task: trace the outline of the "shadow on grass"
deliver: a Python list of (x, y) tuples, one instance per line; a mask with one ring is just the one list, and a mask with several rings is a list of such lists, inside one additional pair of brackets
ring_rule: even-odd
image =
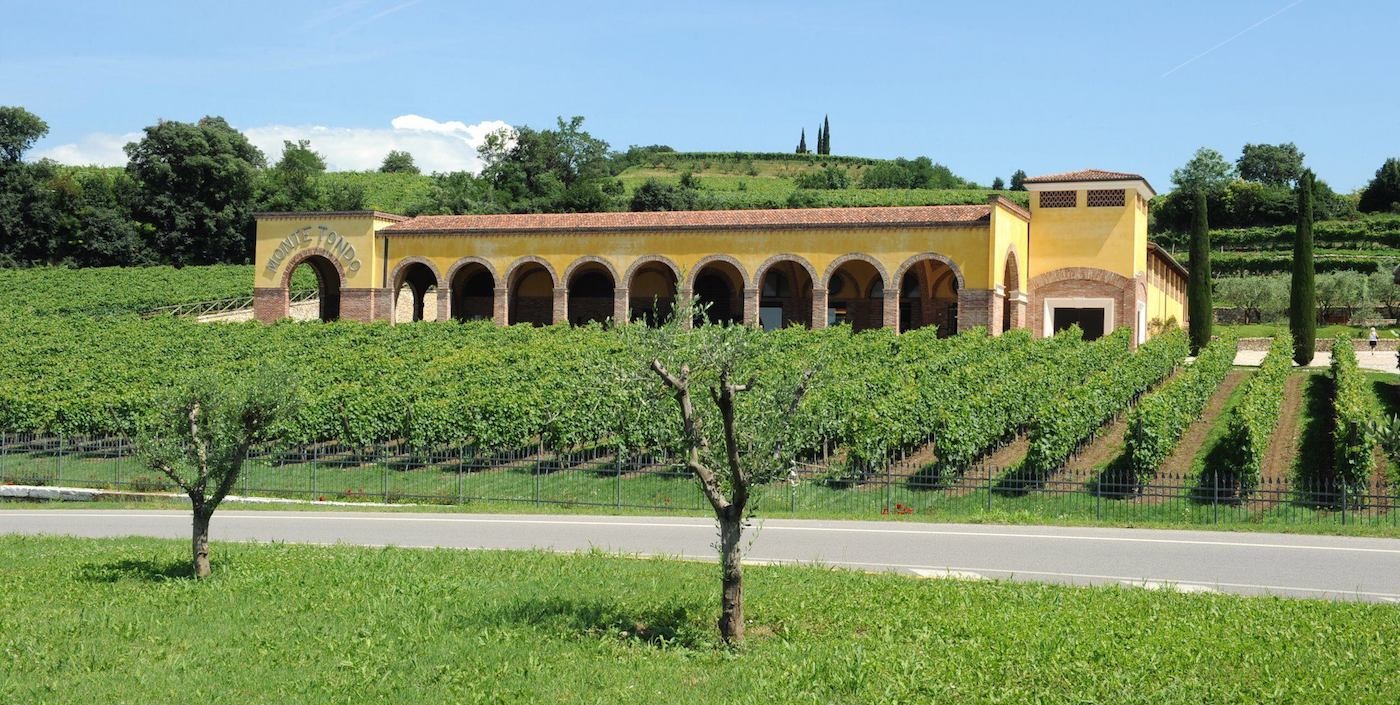
[(1334, 490), (1333, 454), (1334, 446), (1332, 437), (1335, 420), (1333, 414), (1333, 381), (1328, 374), (1314, 374), (1309, 377), (1304, 392), (1304, 405), (1298, 452), (1294, 467), (1298, 500), (1304, 506), (1329, 507), (1340, 503)]
[(1239, 475), (1235, 470), (1235, 461), (1231, 456), (1232, 449), (1224, 442), (1217, 442), (1207, 453), (1203, 460), (1203, 466), (1195, 484), (1188, 492), (1188, 497), (1191, 501), (1202, 504), (1234, 504), (1242, 501), (1242, 485)]
[(1143, 486), (1139, 481), (1132, 467), (1128, 453), (1124, 450), (1100, 471), (1098, 475), (1087, 483), (1086, 488), (1091, 493), (1107, 499), (1127, 499), (1134, 498), (1142, 494)]
[(188, 560), (180, 561), (141, 559), (126, 559), (118, 561), (103, 563), (89, 563), (79, 567), (78, 578), (87, 582), (102, 583), (114, 583), (124, 581), (137, 581), (160, 582), (193, 578), (192, 566)]
[(709, 632), (714, 629), (699, 624), (691, 617), (702, 609), (689, 605), (656, 606), (636, 608), (605, 600), (564, 598), (536, 598), (521, 601), (503, 610), (500, 619), (517, 624), (526, 624), (557, 633), (570, 633), (588, 636), (611, 636), (621, 641), (647, 644), (655, 647), (693, 649), (710, 646), (713, 641)]
[(1400, 386), (1378, 379), (1371, 382), (1374, 395), (1380, 400), (1383, 413), (1388, 417), (1400, 414)]

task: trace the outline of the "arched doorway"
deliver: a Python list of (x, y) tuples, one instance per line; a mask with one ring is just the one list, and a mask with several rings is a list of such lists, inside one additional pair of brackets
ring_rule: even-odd
[(736, 266), (728, 261), (716, 260), (703, 265), (697, 270), (692, 287), (692, 294), (704, 312), (695, 319), (694, 323), (727, 324), (743, 322), (743, 302), (744, 276)]
[[(324, 323), (339, 320), (342, 282), (339, 270), (331, 260), (321, 255), (310, 255), (287, 271), (286, 278), (289, 283), (301, 267), (307, 267), (315, 274), (318, 296), (315, 306), (316, 318)], [(304, 320), (311, 318), (310, 310), (302, 311), (299, 306), (291, 309), (288, 313), (292, 318)]]
[(576, 268), (570, 275), (567, 282), (568, 296), (568, 313), (570, 324), (580, 326), (595, 322), (605, 322), (612, 317), (614, 304), (615, 284), (612, 274), (605, 266), (595, 263), (587, 263)]
[(437, 320), (437, 297), (438, 287), (437, 277), (432, 268), (421, 262), (411, 262), (401, 268), (395, 280), (394, 295), (394, 322), (404, 322), (433, 321)]
[(515, 268), (510, 275), (508, 323), (512, 325), (522, 323), (538, 326), (550, 325), (553, 321), (553, 300), (554, 278), (551, 271), (537, 262), (526, 262)]
[(944, 337), (954, 335), (958, 329), (958, 296), (961, 286), (956, 271), (946, 263), (933, 257), (925, 257), (917, 260), (906, 267), (900, 280), (899, 317), (900, 331), (907, 331), (931, 325), (937, 326), (939, 336)]
[(1004, 300), (1003, 298), (1001, 331), (1005, 332), (1024, 325), (1020, 319), (1024, 308), (1019, 283), (1019, 269), (1015, 250), (1010, 250), (1007, 254), (1003, 277)]
[(651, 261), (634, 268), (628, 283), (630, 317), (633, 322), (644, 322), (647, 326), (657, 327), (669, 318), (674, 308), (677, 286), (676, 272), (667, 264), (660, 261)]
[(783, 260), (773, 264), (762, 271), (759, 280), (759, 322), (764, 330), (773, 330), (795, 325), (811, 328), (812, 304), (812, 278), (807, 269), (796, 261)]
[(849, 324), (854, 332), (883, 327), (884, 282), (882, 273), (870, 262), (862, 259), (852, 259), (838, 266), (830, 275), (826, 284), (828, 301), (827, 308), (827, 325)]
[(453, 272), (449, 287), (451, 293), (450, 314), (456, 321), (491, 320), (494, 316), (494, 294), (495, 280), (490, 270), (484, 265), (478, 262), (469, 262)]

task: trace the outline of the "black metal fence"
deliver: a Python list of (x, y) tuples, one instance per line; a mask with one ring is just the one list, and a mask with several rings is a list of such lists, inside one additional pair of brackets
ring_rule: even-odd
[[(1257, 487), (1245, 488), (1227, 473), (1162, 474), (1146, 484), (1119, 480), (1121, 473), (1068, 470), (1043, 478), (985, 465), (950, 470), (906, 459), (860, 473), (834, 460), (795, 466), (785, 475), (757, 487), (751, 504), (758, 514), (850, 518), (908, 516), (936, 520), (1015, 518), (1119, 523), (1400, 525), (1400, 495), (1380, 480), (1345, 492), (1322, 473), (1317, 477), (1263, 478)], [(526, 447), (509, 452), (486, 453), (465, 447), (425, 453), (392, 444), (357, 449), (327, 442), (254, 457), (247, 463), (234, 494), (323, 501), (450, 504), (485, 507), (593, 508), (598, 511), (707, 512), (707, 503), (687, 469), (672, 459), (642, 456), (621, 457), (605, 448), (566, 453)], [(0, 484), (79, 487), (146, 492), (175, 492), (169, 480), (142, 465), (128, 439), (0, 435)]]

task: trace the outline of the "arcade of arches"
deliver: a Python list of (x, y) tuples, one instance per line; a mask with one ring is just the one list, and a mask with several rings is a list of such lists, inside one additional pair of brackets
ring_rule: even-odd
[[(700, 304), (694, 321), (759, 326), (765, 329), (849, 325), (854, 331), (882, 328), (904, 331), (935, 325), (942, 335), (984, 326), (994, 334), (1029, 326), (1038, 337), (1075, 322), (1092, 335), (1132, 325), (1144, 340), (1150, 321), (1185, 320), (1184, 268), (1146, 242), (1146, 181), (1113, 172), (1087, 171), (1028, 180), (1033, 193), (1029, 209), (994, 195), (986, 205), (783, 210), (400, 217), (381, 213), (293, 213), (259, 214), (255, 316), (266, 322), (289, 316), (287, 285), (294, 268), (310, 265), (319, 280), (319, 318), (393, 322), (490, 320), (502, 325), (592, 324), (625, 321), (655, 325), (669, 318), (681, 300)], [(1118, 198), (1103, 197), (1107, 186), (1121, 187)]]

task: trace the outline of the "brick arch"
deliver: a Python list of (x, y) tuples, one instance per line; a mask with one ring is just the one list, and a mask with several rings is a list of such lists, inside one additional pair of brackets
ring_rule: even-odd
[(397, 292), (403, 285), (402, 278), (409, 267), (414, 264), (421, 264), (427, 266), (432, 273), (435, 280), (435, 286), (440, 290), (447, 286), (448, 279), (444, 279), (439, 269), (429, 259), (419, 256), (411, 256), (402, 259), (391, 272), (389, 281), (391, 290)]
[(887, 271), (882, 263), (872, 256), (861, 253), (851, 253), (841, 256), (832, 261), (827, 267), (821, 279), (822, 286), (829, 289), (831, 280), (841, 266), (853, 261), (863, 261), (873, 266), (883, 287), (889, 287), (889, 280)]
[(637, 258), (625, 271), (623, 281), (630, 288), (632, 280), (640, 269), (650, 264), (662, 264), (671, 271), (678, 285), (682, 280), (682, 272), (678, 265), (671, 259), (661, 255), (648, 255)]
[(771, 256), (756, 269), (754, 278), (755, 286), (761, 286), (763, 277), (769, 269), (781, 262), (793, 262), (801, 266), (808, 274), (812, 286), (825, 285), (825, 279), (819, 278), (818, 274), (813, 266), (806, 259), (794, 254), (783, 253)]
[(618, 287), (622, 285), (617, 269), (610, 260), (597, 256), (588, 255), (579, 257), (570, 263), (566, 269), (562, 280), (556, 280), (556, 286), (562, 286), (567, 287), (574, 274), (581, 268), (590, 264), (601, 265), (609, 274), (612, 278), (614, 287)]
[(1073, 280), (1098, 282), (1121, 289), (1128, 289), (1132, 284), (1133, 280), (1113, 272), (1104, 269), (1085, 267), (1065, 267), (1038, 275), (1029, 281), (1028, 288), (1033, 291), (1038, 288), (1059, 282)]
[(320, 257), (328, 261), (334, 268), (339, 278), (338, 284), (341, 288), (345, 287), (347, 276), (346, 272), (342, 264), (334, 254), (322, 248), (309, 248), (298, 253), (287, 260), (281, 280), (281, 289), (290, 289), (290, 280), (295, 269), (313, 257)]
[[(1002, 269), (1003, 277), (1008, 264), (1013, 268), (1015, 276), (1014, 281), (1009, 284), (1003, 280), (1004, 291), (1008, 292), (1023, 291), (1020, 287), (1020, 275), (1023, 269), (1022, 262), (1022, 258), (1015, 243), (1011, 243), (1006, 252)], [(1026, 288), (1029, 289), (1029, 283)]]
[(700, 272), (709, 264), (722, 262), (731, 266), (739, 273), (741, 281), (741, 289), (751, 289), (754, 285), (747, 271), (737, 259), (731, 256), (722, 254), (714, 254), (701, 258), (687, 273), (685, 279), (685, 288), (693, 291), (695, 282)]
[(493, 286), (503, 286), (503, 283), (499, 277), (495, 268), (490, 261), (480, 257), (472, 256), (465, 256), (454, 262), (449, 268), (447, 272), (446, 277), (442, 279), (444, 286), (450, 287), (457, 274), (465, 267), (474, 264), (482, 265), (493, 280)]
[(506, 269), (505, 276), (503, 282), (506, 287), (513, 285), (515, 277), (521, 267), (528, 264), (536, 264), (540, 266), (550, 275), (554, 289), (563, 285), (555, 269), (545, 259), (532, 255), (527, 255), (515, 259)]
[(959, 267), (947, 256), (930, 252), (915, 255), (905, 260), (897, 269), (892, 280), (897, 288), (902, 285), (903, 278), (910, 268), (922, 261), (931, 259), (945, 264), (952, 272), (955, 277), (959, 290), (963, 290), (965, 286), (965, 278)]

